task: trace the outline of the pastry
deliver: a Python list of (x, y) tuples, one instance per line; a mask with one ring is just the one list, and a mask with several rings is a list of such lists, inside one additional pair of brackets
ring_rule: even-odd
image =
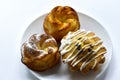
[(70, 32), (64, 37), (63, 38), (61, 41), (61, 45), (59, 49), (62, 56), (62, 60), (63, 62), (68, 64), (70, 68), (70, 70), (74, 71), (79, 70), (84, 74), (85, 74), (92, 70), (94, 71), (98, 70), (100, 64), (103, 64), (105, 61), (105, 57), (104, 53), (105, 54), (107, 50), (106, 49), (103, 45), (103, 41), (97, 36), (96, 35), (96, 34), (90, 31), (80, 30), (75, 31), (77, 32)]
[(56, 7), (52, 9), (50, 13), (45, 17), (44, 24), (44, 31), (48, 34), (52, 35), (57, 41), (58, 43), (62, 38), (62, 37), (66, 35), (69, 31), (75, 31), (79, 29), (80, 28), (80, 24), (77, 13), (74, 9), (68, 6), (62, 6), (64, 7), (60, 6), (56, 6)]
[(23, 63), (24, 64), (29, 68), (36, 71), (44, 71), (52, 67), (58, 63), (60, 58), (60, 53), (59, 55), (58, 47), (56, 41), (52, 36), (45, 34), (39, 35), (41, 34), (35, 34), (31, 36), (29, 40), (30, 41), (28, 41), (24, 43), (23, 44), (21, 48), (22, 55), (22, 59), (21, 59)]

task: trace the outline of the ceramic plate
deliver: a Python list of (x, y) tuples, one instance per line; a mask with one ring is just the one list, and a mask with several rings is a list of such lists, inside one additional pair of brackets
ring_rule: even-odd
[[(100, 66), (100, 69), (98, 71), (94, 72), (91, 71), (91, 72), (85, 75), (82, 75), (79, 71), (75, 72), (71, 72), (66, 64), (64, 64), (61, 62), (57, 65), (51, 69), (44, 72), (37, 72), (30, 70), (30, 72), (36, 76), (38, 78), (42, 80), (93, 80), (97, 79), (104, 73), (110, 62), (112, 54), (112, 43), (110, 38), (107, 32), (103, 26), (97, 21), (91, 17), (88, 16), (84, 14), (78, 12), (79, 20), (80, 18), (81, 29), (84, 29), (95, 32), (104, 42), (105, 43), (103, 43), (106, 48), (107, 48), (107, 52), (105, 56), (106, 58), (106, 60), (104, 64)], [(41, 16), (36, 19), (28, 26), (23, 35), (22, 39), (21, 44), (27, 40), (28, 40), (29, 37), (33, 34), (40, 33), (38, 34), (43, 34), (44, 32), (43, 27), (43, 23), (44, 19), (47, 14), (45, 14)]]

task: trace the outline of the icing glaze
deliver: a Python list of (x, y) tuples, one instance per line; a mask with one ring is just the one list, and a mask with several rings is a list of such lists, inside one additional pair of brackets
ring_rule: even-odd
[(77, 31), (73, 34), (72, 35), (70, 31), (66, 37), (66, 39), (62, 39), (61, 42), (62, 43), (59, 49), (60, 51), (67, 45), (71, 44), (71, 38), (79, 34), (80, 33), (85, 31), (86, 30), (81, 30), (80, 32), (79, 30)]
[[(99, 40), (93, 44), (86, 44), (82, 45), (82, 44), (86, 41), (97, 37), (94, 33), (92, 36), (88, 37), (86, 37), (87, 35), (91, 33), (91, 31), (85, 32), (85, 30), (78, 30), (78, 31), (71, 33), (73, 32), (69, 32), (67, 36), (61, 40), (61, 45), (59, 49), (59, 51), (60, 51), (62, 55), (64, 55), (68, 53), (70, 54), (64, 59), (62, 60), (66, 63), (71, 61), (71, 65), (74, 67), (80, 62), (87, 57), (87, 56), (96, 54), (97, 52), (103, 48), (105, 47), (103, 46), (102, 45), (96, 48), (95, 50), (90, 47), (92, 46), (96, 46), (103, 43), (103, 41), (101, 40)], [(95, 66), (96, 66), (97, 62), (96, 58), (106, 53), (106, 51), (103, 52), (101, 52), (101, 53), (94, 56), (89, 60), (89, 58), (84, 61), (81, 65), (80, 67), (80, 71), (84, 68), (92, 61), (95, 59), (94, 64), (92, 67), (93, 70)], [(88, 52), (80, 58), (77, 56), (82, 53), (86, 50), (88, 49), (91, 48), (90, 52)], [(69, 46), (73, 45), (72, 46), (72, 47)], [(81, 48), (81, 44), (82, 46)]]
[(97, 62), (96, 58), (94, 64), (92, 67), (92, 69), (94, 69), (97, 63)]
[[(26, 42), (25, 44), (27, 45), (23, 45), (29, 48), (30, 49), (32, 49), (40, 53), (41, 54), (48, 54), (48, 52), (47, 51), (38, 49), (37, 45), (35, 43), (31, 42)], [(33, 36), (37, 37), (36, 38), (38, 41), (40, 39), (40, 35), (38, 34), (37, 34)], [(52, 38), (48, 38), (50, 39), (46, 39), (45, 42), (48, 42), (52, 40), (56, 41)], [(50, 49), (54, 51), (54, 48), (50, 46), (48, 48), (49, 51)], [(24, 52), (24, 48), (22, 48), (22, 53), (24, 53), (23, 50)]]
[(101, 55), (105, 54), (107, 52), (103, 52), (99, 54), (98, 55), (93, 57), (90, 61), (87, 62), (86, 60), (82, 66), (81, 65), (80, 71), (84, 68), (86, 68), (84, 67), (96, 58), (100, 56)]

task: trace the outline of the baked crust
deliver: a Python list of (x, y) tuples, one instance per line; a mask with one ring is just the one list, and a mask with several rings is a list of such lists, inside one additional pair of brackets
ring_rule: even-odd
[(72, 71), (80, 70), (83, 74), (85, 74), (92, 70), (94, 71), (98, 70), (99, 66), (99, 64), (103, 64), (105, 62), (105, 58), (104, 54), (106, 53), (106, 49), (103, 45), (102, 43), (104, 42), (99, 38), (99, 37), (95, 35), (96, 34), (90, 31), (86, 31), (84, 30), (82, 31), (79, 30), (75, 32), (70, 32), (62, 39), (60, 49), (60, 54), (61, 52), (63, 62), (68, 64), (70, 68), (71, 72)]
[(46, 33), (51, 35), (59, 42), (63, 36), (64, 36), (70, 31), (75, 31), (79, 29), (80, 28), (80, 24), (77, 13), (74, 9), (68, 6), (62, 6), (64, 7), (60, 6), (56, 6), (56, 7), (52, 9), (50, 13), (45, 17), (44, 24), (44, 30)]
[(54, 66), (59, 62), (60, 56), (58, 49), (57, 43), (53, 37), (49, 35), (45, 34), (39, 35), (41, 34), (35, 34), (31, 36), (29, 40), (30, 41), (28, 41), (24, 43), (23, 44), (21, 48), (22, 55), (22, 59), (21, 60), (23, 64), (24, 64), (29, 68), (36, 71), (44, 71), (48, 69), (53, 67)]

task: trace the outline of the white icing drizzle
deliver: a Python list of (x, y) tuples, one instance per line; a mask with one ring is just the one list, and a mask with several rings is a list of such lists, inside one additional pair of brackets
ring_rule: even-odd
[(67, 45), (71, 44), (71, 38), (85, 31), (86, 30), (80, 30), (82, 31), (79, 30), (77, 31), (72, 34), (71, 33), (70, 31), (64, 40), (63, 38), (61, 41), (61, 43), (62, 43), (59, 49), (60, 51)]
[[(75, 66), (82, 60), (87, 57), (91, 52), (88, 52), (89, 53), (84, 56), (82, 58), (77, 61), (76, 62), (75, 61), (71, 63), (73, 64), (72, 66), (74, 67)], [(76, 58), (77, 59), (77, 58)], [(75, 63), (74, 62), (75, 62)], [(74, 63), (74, 64), (73, 63)]]
[[(65, 50), (66, 48), (64, 48), (65, 46), (69, 45), (74, 42), (73, 41), (71, 41), (71, 38), (85, 31), (85, 30), (80, 31), (80, 30), (76, 31), (75, 33), (71, 34), (71, 32), (68, 33), (68, 35), (66, 36), (66, 39), (62, 39), (61, 42), (62, 43), (59, 49), (59, 51), (61, 51), (62, 52), (62, 50)], [(79, 37), (85, 36), (90, 33), (90, 31), (84, 34), (81, 36)], [(82, 40), (85, 41), (87, 38), (84, 38)], [(65, 53), (66, 51), (64, 51)], [(63, 54), (61, 53), (63, 55), (64, 53)], [(79, 32), (78, 31), (79, 31)], [(78, 33), (77, 32), (78, 32)]]
[(98, 47), (95, 51), (91, 50), (91, 52), (88, 52), (87, 54), (77, 61), (74, 63), (73, 61), (74, 64), (71, 66), (75, 66), (76, 65), (85, 58), (92, 52), (94, 52), (91, 54), (94, 54), (100, 50), (100, 49), (104, 47), (102, 46)]
[(95, 51), (91, 54), (94, 54), (100, 50), (102, 48), (104, 48), (104, 46), (102, 46), (98, 47), (96, 50), (92, 50)]
[[(73, 52), (71, 53), (71, 55), (68, 56), (68, 57), (66, 58), (66, 60), (62, 60), (66, 62), (68, 62), (72, 60), (79, 54), (79, 52), (81, 52), (85, 47), (89, 46), (90, 44), (85, 45), (78, 51), (77, 54), (74, 55), (73, 57), (71, 57), (75, 50), (76, 50), (76, 48), (73, 50)], [(70, 51), (71, 49), (68, 50), (64, 49), (61, 52), (62, 55), (68, 52), (68, 51)], [(85, 37), (81, 39), (82, 42), (86, 41), (88, 38)], [(84, 34), (84, 36), (90, 33), (90, 31)], [(90, 37), (90, 38), (94, 38), (94, 37)], [(77, 42), (76, 42), (77, 43)], [(71, 57), (71, 58), (70, 57)], [(69, 59), (70, 58), (70, 59)]]
[(86, 62), (83, 62), (80, 68), (80, 70), (81, 72)]
[[(83, 63), (80, 69), (80, 71), (84, 68), (86, 68), (84, 67), (97, 57), (107, 52), (103, 52), (101, 53), (100, 53), (92, 58), (89, 62), (88, 60), (90, 59), (88, 59), (84, 62), (84, 66)], [(92, 54), (94, 54), (98, 52), (102, 47), (103, 49), (103, 46), (98, 47), (95, 51), (94, 50)], [(88, 62), (87, 63), (87, 61), (88, 61)]]
[(103, 59), (105, 57), (103, 56), (100, 58)]
[(84, 64), (82, 64), (81, 68), (80, 66), (80, 71), (82, 71), (82, 69), (86, 67), (86, 65), (90, 63), (91, 61), (100, 56), (106, 53), (107, 52), (103, 52), (95, 56), (90, 60), (88, 62), (86, 61), (85, 60)]
[(61, 51), (62, 56), (63, 55), (69, 51), (70, 51), (70, 49), (68, 50), (65, 49)]
[[(70, 55), (65, 59), (63, 60), (65, 63), (71, 61), (73, 59), (70, 58), (73, 54), (77, 47), (75, 48), (74, 49)], [(71, 58), (73, 58), (77, 55), (76, 53), (76, 55)]]
[[(61, 41), (61, 45), (59, 49), (62, 55), (63, 55), (69, 52), (70, 51), (72, 51), (66, 59), (63, 59), (63, 60), (65, 63), (71, 61), (72, 61), (71, 64), (73, 67), (75, 66), (81, 61), (85, 58), (90, 54), (92, 55), (97, 53), (101, 48), (104, 48), (104, 46), (102, 46), (102, 45), (97, 48), (96, 50), (92, 50), (82, 57), (83, 58), (78, 59), (77, 55), (83, 50), (86, 50), (87, 45), (89, 47), (90, 44), (87, 44), (83, 46), (82, 47), (80, 50), (79, 49), (75, 55), (74, 52), (75, 52), (77, 47), (75, 46), (73, 46), (72, 48), (68, 48), (70, 47), (68, 46), (74, 42), (76, 42), (73, 44), (79, 43), (80, 46), (81, 44), (82, 43), (88, 39), (91, 39), (97, 37), (96, 35), (91, 36), (87, 38), (88, 37), (83, 37), (89, 34), (90, 33), (92, 32), (90, 31), (89, 31), (85, 33), (82, 34), (82, 32), (85, 32), (85, 30), (80, 31), (79, 29), (78, 31), (77, 31), (73, 33), (69, 32), (65, 39), (62, 39)], [(80, 72), (84, 67), (85, 69), (85, 66), (91, 62), (91, 61), (95, 59), (94, 65), (92, 67), (93, 70), (97, 63), (97, 60), (95, 58), (99, 57), (101, 55), (105, 54), (106, 52), (107, 51), (103, 52), (102, 52), (93, 57), (89, 60), (90, 59), (86, 59), (86, 61), (82, 63), (81, 67), (80, 68)], [(94, 44), (91, 46), (97, 46), (98, 44), (102, 44), (103, 42), (104, 41), (100, 40), (98, 41)], [(73, 40), (71, 39), (75, 36), (78, 35), (80, 39), (80, 40), (73, 41), (74, 39)], [(82, 41), (81, 42), (81, 43), (78, 42)]]
[(88, 38), (91, 39), (97, 37), (96, 35), (92, 36)]
[[(91, 52), (89, 52), (84, 56), (82, 58), (75, 62), (75, 61), (77, 58), (77, 56), (75, 60), (72, 60), (74, 61), (70, 64), (74, 67), (75, 66), (81, 61), (85, 58), (92, 52), (94, 53), (92, 54), (94, 54), (100, 50), (100, 49), (104, 47), (102, 46), (101, 46), (96, 49), (98, 50), (92, 51), (91, 49)], [(81, 70), (83, 66), (84, 66), (86, 62), (83, 64), (82, 63), (80, 70)], [(73, 63), (74, 63), (74, 64), (73, 65)]]
[[(86, 47), (89, 46), (89, 44), (85, 45), (78, 51), (77, 54), (75, 54), (73, 57), (71, 57), (76, 49), (78, 47), (74, 48), (74, 50), (72, 52), (66, 59), (65, 62), (68, 62), (72, 60)], [(67, 53), (68, 51), (70, 51), (72, 48), (68, 50), (65, 49), (62, 50), (61, 52), (63, 53), (62, 51), (64, 51), (64, 54), (65, 54), (65, 52)], [(85, 40), (87, 40), (87, 38), (80, 39), (84, 42)], [(81, 45), (81, 44), (78, 44)], [(77, 43), (77, 42), (76, 42)], [(70, 58), (71, 57), (71, 58)], [(64, 61), (64, 60), (63, 60)]]
[(83, 46), (74, 56), (70, 58), (69, 57), (65, 58), (67, 59), (67, 63), (68, 62), (78, 57), (75, 57), (87, 46), (90, 44)]
[(99, 44), (102, 44), (103, 42), (104, 41), (100, 40), (93, 45), (95, 46)]
[(67, 50), (67, 48), (70, 46), (66, 46), (62, 51), (61, 49), (61, 54), (64, 55), (66, 53), (71, 50), (71, 48)]
[(92, 67), (92, 69), (94, 69), (97, 63), (97, 62), (96, 58), (94, 64)]
[[(81, 52), (85, 47), (88, 46), (89, 44), (88, 45), (84, 45), (82, 48), (82, 49), (77, 52), (77, 54), (74, 55), (73, 57), (71, 57), (74, 52), (76, 50), (77, 47), (73, 51), (65, 60), (63, 60), (65, 63), (70, 61), (73, 60), (79, 54), (79, 52)], [(73, 48), (69, 49), (69, 50), (66, 50), (66, 48), (63, 49), (63, 47), (62, 48), (60, 47), (61, 53), (62, 55), (68, 52), (69, 51)], [(84, 30), (81, 31), (79, 30), (75, 32), (75, 36), (74, 33), (73, 34), (71, 34), (72, 36), (71, 37), (76, 36), (76, 34), (78, 35), (79, 34), (84, 31)], [(85, 36), (90, 33), (91, 31), (89, 31), (81, 36), (78, 37), (82, 37), (82, 36)], [(87, 39), (86, 37), (81, 39), (82, 42), (86, 41)], [(72, 39), (70, 37), (66, 37), (67, 39), (66, 40), (69, 40)], [(63, 43), (66, 46), (70, 44), (65, 44)], [(67, 34), (70, 35), (69, 33), (72, 33), (70, 32)], [(62, 51), (61, 49), (63, 49)], [(76, 42), (77, 43), (77, 41)], [(77, 33), (78, 32), (78, 33)], [(62, 45), (62, 44), (61, 45)], [(71, 58), (70, 57), (71, 57)], [(70, 59), (69, 59), (70, 58)]]
[(61, 44), (60, 49), (59, 47), (60, 52), (65, 46), (70, 44), (72, 42), (70, 40), (66, 40), (62, 39), (61, 42), (62, 43), (64, 44)]

